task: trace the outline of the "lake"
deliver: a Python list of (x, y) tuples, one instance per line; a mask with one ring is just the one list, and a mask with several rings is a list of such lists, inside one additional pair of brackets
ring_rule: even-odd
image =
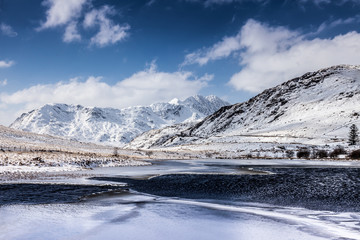
[(91, 176), (78, 178), (62, 177), (0, 184), (0, 239), (148, 239), (310, 239), (360, 239), (360, 204), (358, 200), (360, 196), (360, 168), (358, 162), (311, 161), (305, 160), (210, 160), (152, 161), (153, 166), (113, 168), (102, 168), (91, 170)]

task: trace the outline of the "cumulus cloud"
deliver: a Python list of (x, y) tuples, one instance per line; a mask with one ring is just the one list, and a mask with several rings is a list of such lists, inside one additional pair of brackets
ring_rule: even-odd
[[(65, 27), (65, 31), (63, 37), (63, 41), (67, 43), (78, 41), (82, 39), (81, 35), (77, 27), (80, 23), (80, 19), (84, 18), (83, 27), (87, 29), (98, 27), (99, 29), (98, 33), (90, 39), (90, 45), (95, 45), (101, 47), (116, 43), (124, 39), (129, 35), (128, 31), (131, 27), (126, 23), (122, 25), (114, 23), (115, 22), (109, 18), (116, 15), (116, 10), (112, 7), (107, 5), (95, 10), (91, 4), (87, 4), (91, 0), (45, 0), (42, 4), (49, 8), (46, 13), (46, 21), (42, 22), (40, 26), (35, 30), (40, 31), (51, 28), (60, 27)], [(83, 10), (86, 3), (89, 8)]]
[(8, 124), (22, 113), (49, 103), (81, 104), (87, 106), (109, 107), (122, 108), (137, 105), (148, 105), (151, 103), (162, 101), (168, 101), (174, 98), (184, 98), (198, 93), (214, 77), (211, 75), (205, 75), (201, 77), (197, 77), (189, 72), (162, 72), (157, 70), (154, 63), (148, 69), (138, 72), (127, 78), (112, 85), (108, 84), (100, 77), (89, 77), (85, 82), (77, 78), (64, 82), (59, 82), (55, 84), (39, 85), (34, 86), (12, 93), (0, 93), (0, 111), (4, 112), (8, 112), (7, 119), (1, 119), (4, 123)]
[(1, 62), (0, 60), (0, 68), (8, 68), (14, 65), (16, 63), (13, 61), (6, 61), (2, 60)]
[(242, 89), (253, 92), (258, 92), (266, 88), (274, 86), (280, 83), (309, 71), (314, 71), (324, 67), (340, 64), (359, 64), (360, 57), (357, 53), (360, 49), (360, 34), (356, 32), (352, 32), (332, 38), (324, 39), (317, 38), (309, 40), (299, 33), (280, 27), (273, 27), (253, 21), (249, 21), (241, 30), (241, 44), (244, 48), (240, 54), (240, 62), (242, 69), (240, 72), (233, 75), (229, 83), (238, 90)]
[(77, 24), (76, 22), (73, 22), (69, 23), (65, 30), (64, 36), (63, 37), (63, 41), (66, 42), (80, 41), (81, 40), (81, 36), (78, 31), (77, 28)]
[[(193, 64), (205, 65), (210, 61), (224, 58), (228, 57), (232, 54), (241, 50), (246, 46), (248, 46), (250, 51), (256, 51), (259, 49), (263, 49), (267, 47), (271, 48), (277, 46), (267, 44), (267, 41), (274, 43), (281, 41), (284, 41), (284, 39), (291, 39), (296, 41), (298, 35), (296, 32), (292, 32), (284, 28), (279, 27), (266, 29), (264, 28), (254, 20), (249, 20), (247, 23), (237, 35), (232, 37), (225, 37), (219, 42), (215, 44), (211, 47), (202, 49), (186, 55), (182, 66)], [(246, 33), (250, 31), (255, 31), (257, 35), (248, 34)], [(267, 34), (273, 31), (280, 33), (278, 34)], [(284, 47), (286, 47), (286, 44), (280, 44)]]
[(120, 26), (119, 24), (115, 24), (112, 20), (110, 20), (108, 16), (112, 16), (116, 13), (112, 7), (106, 5), (99, 9), (94, 9), (90, 12), (86, 14), (84, 21), (84, 27), (89, 28), (97, 26), (99, 27), (99, 31), (96, 35), (91, 38), (91, 45), (96, 45), (100, 47), (103, 47), (110, 44), (114, 44), (124, 39), (128, 36), (128, 31), (131, 27), (127, 24)]
[(0, 86), (6, 86), (8, 82), (7, 79), (2, 80), (4, 81), (0, 81)]
[(240, 39), (241, 35), (239, 33), (237, 36), (233, 37), (226, 37), (221, 40), (223, 41), (221, 41), (210, 48), (206, 49), (202, 49), (197, 51), (193, 53), (188, 54), (185, 56), (185, 60), (182, 64), (182, 66), (193, 64), (205, 65), (206, 64), (211, 60), (215, 60), (227, 57), (232, 53), (237, 50), (241, 49)]
[(1, 23), (0, 26), (0, 30), (3, 35), (10, 37), (16, 37), (18, 35), (17, 32), (15, 32), (11, 26), (4, 23)]
[(86, 2), (86, 0), (45, 0), (42, 4), (49, 8), (48, 9), (46, 13), (46, 21), (42, 23), (38, 30), (41, 30), (49, 28), (53, 28), (59, 26), (65, 25), (73, 20), (79, 16), (83, 7)]
[(234, 44), (220, 54), (213, 54), (214, 50), (225, 43), (224, 39), (210, 48), (203, 49), (194, 53), (199, 58), (190, 58), (186, 55), (185, 63), (190, 63), (205, 64), (209, 61), (227, 57), (235, 53), (239, 58), (240, 71), (231, 77), (229, 84), (238, 90), (244, 90), (256, 93), (260, 91), (278, 84), (309, 71), (314, 71), (324, 67), (340, 64), (360, 64), (360, 55), (356, 53), (360, 52), (360, 34), (356, 32), (351, 32), (331, 38), (323, 39), (320, 38), (308, 39), (306, 35), (297, 31), (293, 31), (284, 27), (273, 27), (250, 19), (242, 28), (236, 36), (226, 38), (228, 42), (238, 41)]
[(61, 26), (65, 26), (65, 32), (63, 36), (63, 41), (68, 43), (81, 40), (81, 36), (77, 29), (77, 22), (81, 15), (82, 10), (87, 1), (88, 0), (45, 0), (42, 4), (49, 8), (46, 13), (46, 21), (41, 23), (40, 27), (35, 30), (40, 31), (47, 29)]

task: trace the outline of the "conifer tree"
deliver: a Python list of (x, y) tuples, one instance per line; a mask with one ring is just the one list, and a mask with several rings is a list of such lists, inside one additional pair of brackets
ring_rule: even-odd
[(349, 137), (348, 141), (349, 145), (357, 145), (359, 141), (358, 130), (358, 129), (355, 124), (353, 124), (350, 126)]

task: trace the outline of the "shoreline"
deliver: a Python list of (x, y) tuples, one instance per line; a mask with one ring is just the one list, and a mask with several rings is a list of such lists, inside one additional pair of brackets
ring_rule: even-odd
[(117, 168), (124, 168), (143, 167), (150, 166), (157, 162), (159, 163), (174, 162), (172, 163), (181, 162), (188, 164), (191, 163), (197, 163), (205, 161), (209, 163), (213, 166), (231, 166), (236, 167), (236, 171), (245, 172), (240, 168), (247, 168), (253, 171), (257, 168), (360, 168), (360, 160), (350, 160), (340, 159), (336, 160), (332, 159), (253, 159), (178, 159), (148, 159), (146, 160), (127, 160), (123, 162), (114, 163), (106, 165), (90, 167), (85, 167), (78, 164), (70, 164), (57, 166), (15, 165), (0, 166), (0, 184), (12, 182), (13, 183), (19, 182), (23, 183), (29, 181), (50, 181), (74, 179), (80, 179), (86, 177), (102, 176), (108, 169), (114, 170)]

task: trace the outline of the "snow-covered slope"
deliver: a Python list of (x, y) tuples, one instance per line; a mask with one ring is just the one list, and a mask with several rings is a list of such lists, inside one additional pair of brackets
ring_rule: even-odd
[[(188, 143), (192, 144), (202, 142), (206, 139), (207, 144), (211, 142), (243, 142), (248, 140), (253, 142), (256, 137), (258, 142), (295, 142), (316, 144), (339, 143), (345, 143), (350, 125), (354, 123), (360, 126), (360, 66), (340, 65), (309, 73), (286, 82), (273, 88), (268, 89), (246, 102), (224, 107), (198, 123), (177, 133), (172, 132), (165, 140), (166, 131), (152, 132), (162, 139), (158, 144), (151, 144), (158, 142), (153, 135), (150, 143), (146, 143), (142, 138), (142, 146), (173, 146)], [(140, 142), (136, 139), (131, 144), (137, 146)]]
[(169, 141), (173, 143), (170, 144), (173, 145), (175, 144), (169, 139), (178, 138), (182, 131), (196, 124), (193, 122), (189, 122), (191, 123), (182, 123), (168, 126), (160, 129), (156, 129), (145, 132), (144, 133), (137, 137), (125, 146), (125, 148), (136, 149), (146, 149), (150, 148), (154, 146), (161, 146), (166, 145)]
[(10, 127), (26, 131), (38, 133), (69, 137), (81, 141), (111, 143), (109, 144), (127, 143), (135, 137), (146, 131), (159, 128), (178, 123), (182, 123), (198, 121), (222, 107), (230, 104), (214, 96), (194, 96), (182, 101), (175, 99), (168, 103), (157, 103), (145, 107), (143, 106), (131, 107), (123, 109), (101, 108), (89, 108), (78, 105), (54, 104), (49, 104), (28, 113), (22, 114)]
[(139, 160), (145, 157), (145, 153), (140, 151), (133, 151), (116, 148), (116, 156), (114, 153), (114, 147), (99, 145), (92, 143), (85, 143), (54, 136), (31, 133), (13, 129), (6, 127), (0, 125), (0, 182), (17, 179), (33, 179), (33, 175), (21, 174), (24, 172), (38, 172), (73, 171), (92, 167), (111, 166), (131, 166), (146, 165), (149, 163)]
[[(66, 138), (41, 134), (32, 133), (14, 129), (0, 125), (0, 149), (12, 151), (23, 152), (41, 151), (64, 152), (87, 152), (91, 153), (112, 154), (115, 148), (112, 147), (90, 143), (79, 142), (74, 140), (70, 140)], [(132, 152), (127, 152), (128, 155)]]

